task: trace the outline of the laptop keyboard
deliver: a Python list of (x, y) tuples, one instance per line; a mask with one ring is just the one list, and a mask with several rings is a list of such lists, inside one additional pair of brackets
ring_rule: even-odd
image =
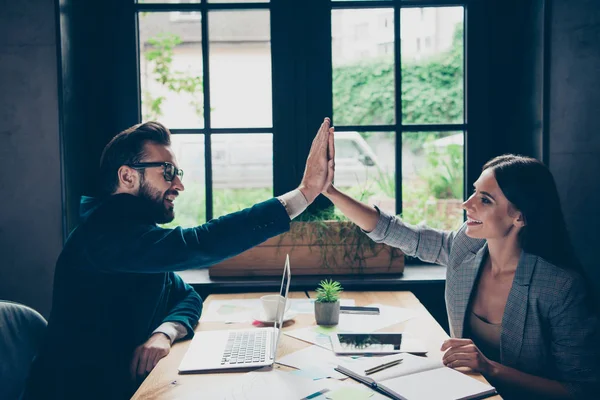
[(262, 329), (254, 332), (240, 331), (242, 332), (234, 331), (230, 332), (224, 353), (222, 358), (221, 365), (240, 365), (266, 361), (267, 330)]

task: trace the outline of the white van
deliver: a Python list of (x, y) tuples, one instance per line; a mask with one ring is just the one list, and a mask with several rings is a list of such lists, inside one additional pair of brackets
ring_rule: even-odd
[[(273, 167), (272, 134), (220, 134), (211, 136), (213, 180), (213, 188), (254, 188), (273, 187)], [(374, 179), (379, 175), (380, 167), (377, 158), (371, 148), (358, 132), (336, 132), (336, 173), (335, 182), (338, 187), (363, 186), (368, 179)], [(189, 182), (204, 183), (205, 176), (204, 159), (204, 135), (179, 134), (172, 136), (172, 145), (181, 168), (185, 171), (184, 184)]]

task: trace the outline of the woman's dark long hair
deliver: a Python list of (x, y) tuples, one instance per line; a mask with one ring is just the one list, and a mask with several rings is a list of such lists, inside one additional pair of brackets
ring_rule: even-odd
[(583, 275), (583, 270), (575, 253), (566, 227), (558, 193), (554, 179), (548, 168), (541, 162), (533, 158), (510, 154), (506, 154), (492, 159), (484, 165), (483, 170), (492, 169), (499, 186), (506, 197), (523, 215), (525, 223), (519, 234), (520, 244), (525, 252), (536, 255), (561, 268), (574, 270)]

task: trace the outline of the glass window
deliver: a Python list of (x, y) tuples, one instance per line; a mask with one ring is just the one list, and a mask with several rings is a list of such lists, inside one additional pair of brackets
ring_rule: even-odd
[(208, 0), (209, 3), (267, 3), (271, 0)]
[(425, 224), (431, 227), (448, 230), (458, 229), (463, 221), (462, 205), (464, 192), (464, 164), (463, 160), (464, 138), (464, 132), (404, 132), (403, 137), (402, 160), (403, 220), (412, 224)]
[(209, 21), (211, 117), (212, 128), (272, 127), (272, 93), (271, 70), (270, 27), (269, 11), (262, 10), (239, 11), (215, 11), (209, 13)]
[(196, 134), (175, 134), (171, 136), (171, 147), (173, 150), (179, 166), (184, 172), (184, 176), (182, 181), (184, 189), (175, 201), (175, 219), (170, 223), (163, 226), (170, 227), (180, 226), (185, 227), (192, 227), (206, 222), (205, 193), (205, 168), (204, 135), (195, 133)]
[[(336, 184), (354, 198), (375, 205), (392, 214), (400, 210), (406, 222), (454, 230), (462, 221), (464, 166), (464, 131), (468, 128), (464, 116), (464, 6), (403, 7), (403, 1), (343, 4), (335, 0), (331, 3), (332, 89), (333, 118), (336, 128)], [(143, 120), (157, 119), (174, 131), (173, 146), (184, 172), (185, 191), (179, 197), (174, 224), (194, 226), (214, 218), (249, 206), (273, 196), (273, 130), (270, 2), (266, 0), (138, 0), (139, 29), (141, 103)], [(298, 158), (298, 141), (278, 136), (293, 160)], [(396, 187), (396, 155), (402, 155), (402, 185)], [(284, 79), (306, 79), (292, 69), (279, 72)], [(205, 153), (212, 171), (212, 186), (208, 187), (205, 178)], [(204, 97), (210, 101), (210, 119), (204, 120)], [(208, 28), (208, 38), (201, 37), (204, 22)], [(210, 151), (205, 152), (205, 137), (210, 138)], [(210, 68), (203, 71), (203, 60)], [(245, 3), (264, 3), (245, 7)], [(291, 32), (273, 32), (284, 36)]]
[(200, 12), (191, 13), (198, 19), (188, 20), (181, 20), (181, 15), (177, 12), (145, 12), (139, 14), (140, 83), (141, 90), (142, 120), (159, 120), (171, 129), (184, 128), (200, 128), (204, 127), (203, 112), (203, 86)]
[(464, 85), (463, 54), (464, 38), (463, 19), (464, 11), (463, 7), (431, 7), (427, 8), (407, 8), (401, 10), (401, 49), (402, 71), (402, 124), (433, 124), (464, 123)]
[(166, 4), (170, 4), (168, 3), (175, 4), (182, 4), (195, 3), (199, 3), (202, 1), (200, 0), (137, 0), (138, 5), (139, 4), (162, 4), (160, 3)]
[(212, 136), (213, 156), (213, 202), (214, 216), (216, 217), (246, 208), (273, 196), (273, 151), (272, 134), (221, 134)]
[(393, 48), (394, 38), (394, 10), (390, 8), (380, 8), (376, 9), (332, 9), (332, 49), (333, 117), (336, 125), (378, 125), (395, 123), (394, 56)]
[(335, 157), (336, 168), (335, 185), (356, 199), (372, 204), (378, 205), (382, 210), (395, 214), (395, 132), (354, 132), (335, 132), (335, 139), (336, 152)]

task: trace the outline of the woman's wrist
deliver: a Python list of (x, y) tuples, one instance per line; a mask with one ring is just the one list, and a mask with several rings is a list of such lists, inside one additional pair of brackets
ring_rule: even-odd
[(334, 195), (339, 194), (339, 192), (336, 187), (332, 184), (322, 193), (325, 197), (330, 198), (333, 196), (336, 196)]
[(485, 371), (484, 375), (494, 378), (499, 376), (503, 367), (502, 364), (500, 364), (494, 361), (489, 361), (488, 368), (486, 368), (486, 373)]

